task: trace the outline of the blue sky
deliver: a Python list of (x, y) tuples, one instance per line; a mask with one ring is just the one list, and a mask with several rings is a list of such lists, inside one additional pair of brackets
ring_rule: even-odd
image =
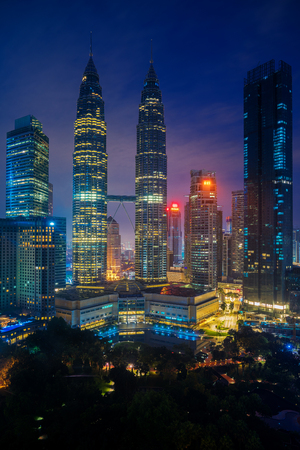
[[(155, 1), (150, 2), (130, 1), (26, 1), (12, 1), (1, 4), (0, 33), (0, 99), (0, 217), (5, 217), (5, 172), (6, 132), (14, 128), (14, 119), (33, 113), (43, 124), (45, 133), (50, 138), (50, 180), (54, 185), (54, 215), (68, 217), (68, 240), (71, 239), (73, 130), (81, 78), (89, 56), (89, 33), (93, 30), (93, 53), (103, 92), (107, 126), (108, 194), (134, 194), (136, 135), (140, 97), (144, 79), (149, 67), (151, 38), (153, 42), (154, 67), (159, 78), (163, 97), (167, 130), (168, 178), (168, 201), (177, 200), (183, 208), (189, 189), (191, 169), (206, 169), (216, 172), (218, 187), (218, 203), (223, 206), (224, 217), (231, 214), (231, 190), (243, 189), (243, 84), (248, 70), (271, 59), (283, 60), (292, 66), (293, 80), (294, 146), (294, 225), (300, 227), (299, 195), (300, 181), (300, 68), (299, 53), (300, 39), (299, 22), (300, 4), (298, 0), (244, 1)], [(121, 207), (115, 219), (120, 223), (122, 241), (134, 240), (130, 223)], [(109, 204), (109, 213), (114, 214), (117, 204)], [(130, 215), (134, 217), (134, 208), (129, 206)]]

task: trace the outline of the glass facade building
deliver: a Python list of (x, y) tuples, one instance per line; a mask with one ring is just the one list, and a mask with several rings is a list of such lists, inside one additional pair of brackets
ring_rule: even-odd
[(158, 79), (151, 60), (150, 67), (145, 79), (139, 107), (139, 121), (137, 127), (137, 144), (135, 190), (136, 195), (135, 212), (135, 278), (147, 281), (162, 281), (166, 279), (167, 251), (167, 218), (166, 214), (167, 200), (167, 167), (166, 144), (166, 128), (164, 122), (164, 108)]
[(190, 247), (191, 269), (191, 283), (205, 290), (215, 289), (217, 282), (217, 189), (215, 173), (204, 170), (197, 171), (192, 169), (191, 174), (191, 182), (189, 202), (190, 206)]
[(77, 117), (75, 123), (75, 147), (73, 157), (73, 282), (77, 284), (88, 285), (106, 279), (107, 241), (107, 168), (106, 137), (106, 125), (104, 115), (104, 102), (102, 98), (102, 89), (99, 83), (99, 77), (91, 54), (83, 75), (77, 106)]
[(6, 174), (6, 217), (11, 218), (21, 216), (48, 216), (48, 185), (49, 163), (49, 139), (43, 132), (42, 124), (32, 114), (15, 120), (15, 129), (7, 133)]
[(285, 272), (292, 266), (292, 111), (292, 82), (291, 67), (283, 61), (279, 61), (279, 68), (275, 71), (275, 62), (272, 60), (248, 72), (244, 87), (244, 193), (245, 197), (244, 236), (244, 300), (250, 309), (267, 310), (281, 312), (285, 311), (286, 297)]
[(244, 191), (242, 190), (232, 191), (232, 274), (233, 278), (241, 278), (243, 273), (244, 263)]

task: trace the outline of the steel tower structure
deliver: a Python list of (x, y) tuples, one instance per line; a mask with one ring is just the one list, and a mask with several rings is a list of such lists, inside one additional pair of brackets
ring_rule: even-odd
[(151, 281), (161, 281), (166, 279), (167, 239), (167, 219), (166, 215), (167, 199), (167, 167), (166, 144), (166, 128), (164, 122), (164, 108), (158, 79), (154, 69), (151, 55), (150, 67), (144, 82), (144, 87), (141, 94), (141, 102), (139, 106), (139, 121), (137, 127), (137, 146), (135, 187), (136, 199), (135, 222), (135, 277), (140, 280)]
[(104, 115), (104, 102), (102, 98), (102, 89), (99, 83), (99, 76), (93, 61), (91, 48), (89, 60), (83, 75), (77, 106), (77, 117), (75, 123), (75, 147), (73, 157), (73, 283), (88, 285), (105, 279), (106, 275), (107, 241), (107, 161), (106, 144), (106, 125)]

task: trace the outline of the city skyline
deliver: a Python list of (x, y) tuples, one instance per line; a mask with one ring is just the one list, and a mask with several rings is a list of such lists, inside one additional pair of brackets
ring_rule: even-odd
[[(189, 191), (189, 172), (194, 168), (215, 171), (218, 185), (218, 203), (223, 206), (223, 218), (231, 213), (231, 191), (243, 188), (243, 79), (251, 68), (270, 59), (283, 60), (292, 66), (293, 81), (294, 147), (294, 173), (300, 172), (299, 144), (300, 100), (300, 69), (295, 44), (300, 39), (296, 19), (299, 8), (296, 2), (255, 2), (247, 8), (231, 1), (232, 9), (218, 0), (212, 5), (187, 4), (183, 11), (178, 1), (170, 10), (167, 2), (160, 3), (158, 16), (154, 2), (152, 11), (147, 10), (146, 20), (140, 20), (146, 13), (145, 7), (133, 1), (127, 8), (119, 2), (101, 9), (92, 2), (85, 6), (80, 0), (71, 8), (54, 1), (43, 10), (34, 7), (34, 0), (29, 7), (19, 2), (4, 5), (2, 19), (1, 75), (3, 82), (0, 88), (3, 107), (1, 111), (0, 132), (1, 139), (0, 153), (2, 173), (0, 184), (0, 217), (5, 217), (5, 139), (7, 130), (12, 130), (16, 118), (32, 114), (42, 122), (45, 134), (49, 137), (50, 173), (49, 181), (54, 185), (54, 215), (68, 218), (68, 241), (71, 240), (73, 125), (76, 116), (76, 99), (78, 95), (78, 80), (87, 61), (89, 49), (89, 32), (93, 29), (93, 45), (94, 61), (99, 73), (106, 109), (108, 168), (108, 194), (134, 195), (134, 165), (137, 113), (142, 81), (149, 66), (151, 38), (153, 41), (153, 61), (160, 80), (166, 114), (168, 163), (168, 202), (177, 201), (182, 209)], [(118, 212), (116, 219), (119, 223), (122, 241), (134, 241), (131, 225), (125, 215)], [(294, 175), (294, 227), (300, 227), (300, 214), (297, 209), (300, 193), (298, 177)], [(108, 214), (114, 214), (117, 205), (108, 206)], [(128, 205), (132, 220), (134, 216), (134, 205)]]

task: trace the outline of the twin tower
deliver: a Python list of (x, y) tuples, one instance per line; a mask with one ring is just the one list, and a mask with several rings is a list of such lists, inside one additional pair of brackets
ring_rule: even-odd
[[(106, 279), (107, 242), (107, 171), (106, 127), (102, 89), (99, 83), (99, 76), (93, 60), (92, 51), (83, 75), (77, 106), (77, 117), (75, 123), (75, 145), (73, 157), (73, 283), (79, 285), (92, 285)], [(135, 278), (147, 282), (166, 280), (167, 232), (167, 219), (166, 215), (167, 199), (167, 167), (166, 144), (166, 128), (164, 122), (164, 108), (158, 79), (151, 58), (150, 67), (145, 79), (139, 107), (139, 118), (137, 128), (137, 143), (135, 187)]]

